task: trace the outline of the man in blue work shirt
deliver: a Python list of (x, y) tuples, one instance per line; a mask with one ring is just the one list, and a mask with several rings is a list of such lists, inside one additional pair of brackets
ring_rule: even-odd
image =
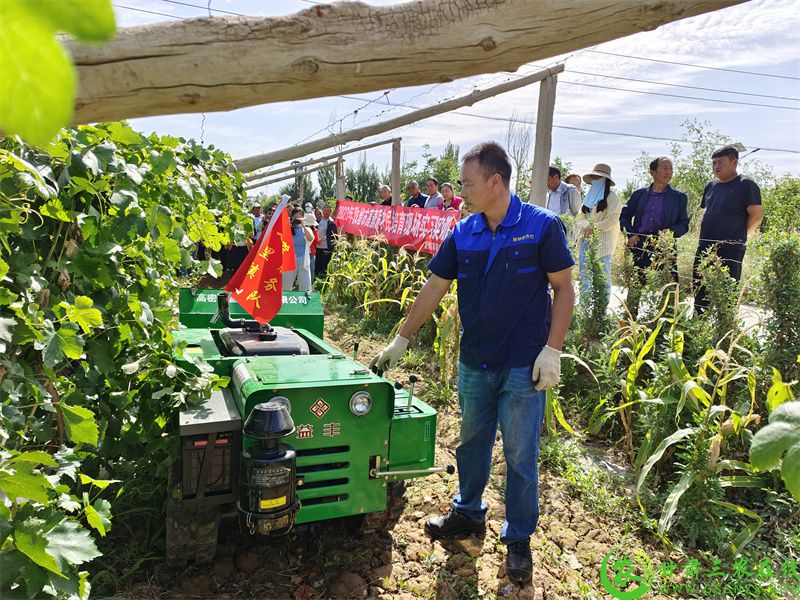
[[(486, 505), (480, 500), (489, 476), (492, 450), (499, 422), (507, 465), (506, 518), (501, 531), (501, 541), (507, 545), (506, 572), (517, 583), (529, 583), (533, 572), (529, 540), (538, 523), (538, 470), (539, 438), (545, 410), (545, 390), (555, 385), (560, 377), (560, 351), (570, 322), (574, 300), (571, 274), (572, 260), (562, 222), (552, 212), (520, 201), (510, 190), (511, 165), (505, 150), (494, 142), (481, 143), (463, 157), (461, 172), (462, 197), (474, 214), (459, 222), (428, 265), (432, 273), (420, 292), (397, 336), (371, 363), (380, 370), (393, 367), (404, 355), (409, 339), (434, 312), (456, 278), (460, 312), (462, 323), (458, 384), (459, 402), (462, 413), (460, 440), (456, 453), (460, 490), (448, 515), (429, 518), (424, 528), (433, 538), (456, 537), (485, 532)], [(554, 290), (552, 308), (548, 283)]]

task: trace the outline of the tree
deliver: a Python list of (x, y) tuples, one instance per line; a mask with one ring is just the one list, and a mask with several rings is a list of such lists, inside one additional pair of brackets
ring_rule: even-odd
[(800, 177), (786, 173), (772, 185), (762, 190), (764, 214), (764, 220), (761, 225), (761, 231), (789, 232), (794, 231), (800, 231)]
[(532, 117), (523, 117), (514, 111), (508, 125), (505, 140), (506, 149), (514, 164), (515, 181), (512, 188), (518, 196), (523, 193), (527, 197), (527, 191), (530, 186), (526, 183), (530, 176), (529, 162), (534, 133), (534, 125)]
[(430, 147), (427, 143), (424, 147), (427, 152), (423, 153), (424, 165), (418, 169), (418, 163), (414, 161), (405, 164), (401, 171), (401, 179), (404, 185), (408, 181), (413, 179), (419, 182), (422, 192), (425, 193), (425, 181), (430, 177), (436, 178), (440, 185), (446, 182), (456, 184), (460, 177), (460, 167), (459, 158), (460, 150), (458, 146), (448, 142), (443, 150), (441, 155), (437, 157), (430, 153)]
[(320, 199), (325, 201), (335, 198), (335, 167), (332, 165), (320, 170), (317, 173), (317, 181), (319, 188)]
[[(298, 177), (286, 184), (279, 189), (279, 195), (287, 194), (290, 198), (290, 202), (297, 203), (300, 197), (299, 190), (299, 182), (302, 178)], [(303, 203), (310, 202), (315, 205), (317, 201), (317, 193), (309, 176), (302, 177)]]
[(356, 201), (376, 201), (378, 188), (381, 184), (381, 176), (377, 168), (374, 164), (366, 162), (366, 157), (362, 155), (362, 159), (357, 168), (353, 169), (348, 167), (345, 171), (346, 187), (347, 191)]
[[(673, 160), (674, 176), (670, 185), (686, 193), (688, 197), (688, 210), (692, 229), (699, 228), (701, 210), (700, 204), (705, 187), (713, 178), (711, 166), (711, 154), (720, 147), (733, 142), (732, 138), (716, 130), (711, 129), (711, 122), (693, 119), (682, 122), (681, 126), (685, 131), (681, 138), (684, 142), (671, 144), (666, 154)], [(753, 178), (763, 189), (774, 177), (770, 168), (757, 160), (739, 161), (739, 172)], [(634, 171), (637, 175), (635, 182), (639, 188), (650, 183), (649, 164), (655, 157), (643, 152), (636, 161)]]

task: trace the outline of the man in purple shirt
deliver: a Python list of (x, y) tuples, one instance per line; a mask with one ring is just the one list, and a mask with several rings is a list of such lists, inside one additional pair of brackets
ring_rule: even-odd
[[(653, 181), (650, 186), (634, 191), (620, 213), (620, 223), (622, 231), (628, 236), (627, 245), (631, 252), (640, 280), (644, 281), (644, 270), (651, 266), (654, 257), (650, 241), (662, 231), (671, 230), (676, 240), (688, 231), (689, 219), (687, 209), (688, 200), (686, 194), (668, 185), (673, 175), (672, 161), (667, 157), (663, 156), (655, 159), (650, 163), (649, 168)], [(673, 245), (673, 251), (669, 259), (671, 263), (673, 278), (677, 282), (677, 247)]]

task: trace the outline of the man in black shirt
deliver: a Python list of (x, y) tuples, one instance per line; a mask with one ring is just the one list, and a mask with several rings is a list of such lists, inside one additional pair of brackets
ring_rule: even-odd
[(763, 217), (763, 213), (760, 189), (754, 181), (737, 173), (738, 159), (738, 150), (732, 146), (726, 146), (712, 153), (712, 167), (715, 179), (706, 186), (700, 206), (705, 209), (701, 223), (700, 238), (694, 262), (695, 296), (695, 310), (700, 313), (706, 308), (707, 302), (704, 289), (700, 285), (698, 267), (703, 257), (709, 252), (716, 252), (735, 280), (739, 282), (746, 248), (747, 236), (755, 232)]

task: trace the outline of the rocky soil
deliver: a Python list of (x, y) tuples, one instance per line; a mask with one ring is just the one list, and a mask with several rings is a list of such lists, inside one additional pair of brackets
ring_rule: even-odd
[[(257, 540), (239, 532), (236, 521), (223, 521), (216, 563), (174, 572), (162, 564), (150, 572), (149, 579), (132, 585), (124, 595), (137, 598), (250, 598), (307, 600), (313, 598), (449, 599), (490, 598), (527, 599), (608, 598), (599, 583), (599, 568), (604, 555), (621, 544), (629, 551), (639, 547), (655, 559), (661, 554), (632, 532), (637, 529), (618, 514), (600, 515), (569, 495), (565, 481), (544, 468), (540, 475), (541, 525), (532, 540), (535, 572), (532, 585), (521, 588), (510, 582), (504, 571), (504, 549), (498, 538), (503, 516), (503, 483), (505, 467), (498, 437), (492, 474), (484, 499), (490, 507), (487, 535), (449, 542), (434, 542), (422, 532), (426, 516), (446, 510), (457, 488), (457, 475), (435, 475), (409, 482), (403, 515), (388, 529), (366, 533), (351, 533), (344, 522), (328, 522), (274, 541)], [(459, 426), (457, 402), (439, 406), (437, 464), (454, 464)], [(381, 347), (383, 340), (359, 338), (335, 316), (326, 322), (327, 336), (349, 354), (357, 338), (360, 343), (359, 358), (365, 363)], [(424, 373), (423, 382), (414, 392), (425, 398)], [(409, 373), (391, 373), (402, 381)]]

